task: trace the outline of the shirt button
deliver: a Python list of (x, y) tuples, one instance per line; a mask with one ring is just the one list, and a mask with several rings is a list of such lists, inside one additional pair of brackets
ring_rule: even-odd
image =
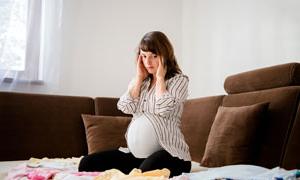
[(144, 113), (144, 110), (141, 111)]
[(144, 99), (144, 102), (146, 102), (146, 99)]

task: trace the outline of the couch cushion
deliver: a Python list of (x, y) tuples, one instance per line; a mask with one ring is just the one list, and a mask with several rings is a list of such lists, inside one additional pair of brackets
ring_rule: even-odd
[(190, 151), (193, 162), (194, 161), (200, 162), (204, 153), (206, 144), (210, 129), (216, 114), (218, 108), (222, 101), (223, 96), (212, 96), (210, 97), (206, 97), (194, 99), (187, 100), (184, 105), (184, 109), (183, 110), (181, 128)]
[(206, 146), (204, 156), (201, 162), (201, 166), (210, 167), (215, 167), (236, 164), (247, 164), (252, 163), (254, 154), (255, 152), (255, 148), (254, 144), (257, 139), (258, 131), (261, 127), (260, 126), (261, 122), (264, 120), (268, 106), (268, 103), (259, 103), (254, 105), (238, 107), (219, 107), (217, 112), (216, 117), (211, 128), (210, 132)]
[(300, 63), (287, 63), (289, 64), (284, 64), (263, 68), (250, 71), (241, 73), (227, 77), (224, 84), (224, 88), (228, 94), (233, 94), (237, 93), (254, 91), (288, 86), (300, 85)]
[(292, 124), (292, 127), (290, 131), (290, 135), (288, 140), (287, 143), (286, 150), (283, 159), (283, 163), (282, 161), (281, 167), (288, 169), (300, 169), (300, 160), (299, 156), (300, 148), (300, 102), (299, 104), (300, 98), (300, 91), (299, 89), (298, 98), (298, 109), (295, 115), (295, 120)]
[(0, 119), (1, 123), (0, 128), (0, 140), (1, 144), (0, 153), (0, 161), (11, 160), (24, 160), (33, 157), (39, 158), (46, 157), (52, 158), (57, 157), (65, 157), (80, 156), (87, 153), (87, 147), (85, 138), (84, 127), (81, 117), (81, 113), (94, 114), (94, 102), (92, 98), (85, 97), (50, 95), (34, 94), (5, 92), (0, 92)]
[(125, 134), (128, 126), (131, 120), (131, 117), (111, 116), (102, 116), (88, 115), (84, 114), (82, 116), (85, 128), (86, 135), (88, 147), (88, 152), (89, 154), (108, 150), (117, 149), (120, 147), (126, 147), (126, 145)]
[(260, 141), (255, 145), (259, 147), (259, 151), (255, 159), (255, 165), (263, 166), (269, 168), (273, 168), (280, 165), (282, 160), (287, 140), (289, 137), (289, 132), (294, 120), (298, 104), (298, 100), (300, 88), (299, 86), (292, 86), (288, 87), (285, 87), (259, 91), (236, 94), (228, 95), (223, 98), (222, 106), (230, 107), (250, 105), (260, 102), (269, 102), (268, 115), (267, 119), (266, 119), (263, 132), (260, 136)]

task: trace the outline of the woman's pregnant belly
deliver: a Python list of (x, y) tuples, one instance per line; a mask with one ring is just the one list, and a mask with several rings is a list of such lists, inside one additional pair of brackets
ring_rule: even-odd
[(146, 158), (155, 152), (162, 149), (160, 145), (156, 136), (155, 130), (152, 125), (150, 121), (146, 116), (142, 115), (141, 116), (135, 119), (130, 125), (127, 134), (127, 144), (129, 149), (133, 155), (137, 158)]

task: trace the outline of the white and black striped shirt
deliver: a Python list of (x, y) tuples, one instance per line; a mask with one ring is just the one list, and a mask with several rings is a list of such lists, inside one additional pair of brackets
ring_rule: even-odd
[(133, 99), (130, 95), (129, 90), (132, 84), (131, 82), (126, 93), (120, 97), (117, 105), (119, 110), (127, 114), (132, 114), (133, 116), (132, 122), (133, 121), (142, 114), (146, 116), (150, 121), (154, 128), (159, 142), (161, 146), (173, 156), (187, 161), (191, 161), (191, 157), (189, 152), (189, 148), (184, 139), (184, 137), (180, 129), (181, 123), (181, 116), (183, 109), (183, 104), (186, 99), (188, 95), (188, 84), (189, 80), (187, 76), (182, 74), (178, 74), (173, 77), (167, 80), (166, 81), (167, 92), (162, 95), (163, 96), (157, 97), (155, 95), (155, 86), (149, 89), (151, 79), (147, 78), (143, 81), (140, 92), (140, 97)]

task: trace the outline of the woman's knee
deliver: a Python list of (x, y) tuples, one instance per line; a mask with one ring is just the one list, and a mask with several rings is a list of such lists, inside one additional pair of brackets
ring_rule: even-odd
[(114, 161), (114, 156), (116, 153), (116, 151), (112, 150), (114, 151), (108, 151), (95, 153), (88, 155), (84, 156), (81, 160), (79, 164), (78, 170), (81, 171), (102, 171), (106, 170), (107, 167), (106, 167), (109, 163)]
[(184, 172), (190, 172), (191, 166), (191, 162), (189, 161), (185, 161), (176, 157), (174, 157), (166, 151), (164, 150), (162, 150), (154, 153), (146, 159), (144, 161), (140, 166), (139, 168), (143, 171), (155, 170), (156, 169), (168, 168), (171, 172), (171, 176), (179, 175), (183, 173)]
[(89, 164), (89, 159), (90, 159), (88, 155), (86, 156), (85, 156), (80, 160), (78, 168), (78, 171), (88, 171), (90, 163)]
[(99, 164), (103, 164), (98, 162), (100, 161), (101, 163), (101, 154), (98, 155), (94, 154), (90, 154), (92, 155), (87, 155), (83, 157), (80, 161), (78, 169), (80, 171), (94, 171), (99, 170)]

